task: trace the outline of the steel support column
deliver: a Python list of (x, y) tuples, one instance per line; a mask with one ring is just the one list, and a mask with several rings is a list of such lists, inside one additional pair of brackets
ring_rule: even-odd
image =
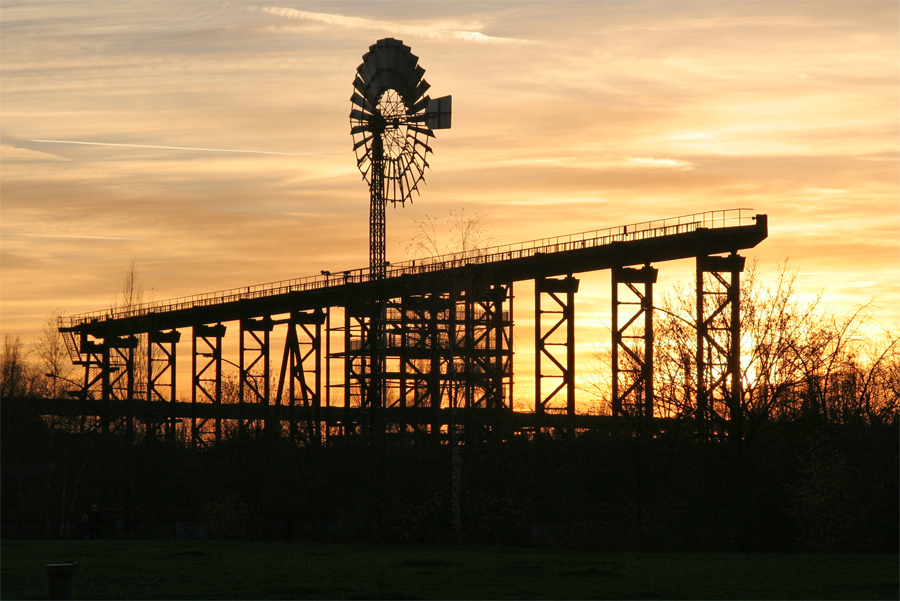
[(380, 324), (378, 314), (385, 309), (382, 302), (370, 302), (345, 307), (345, 407), (350, 421), (354, 421), (351, 414), (358, 410), (360, 420), (356, 423), (367, 422), (369, 430), (376, 429), (383, 404), (383, 389), (381, 382), (383, 371), (383, 339), (383, 320)]
[(197, 412), (197, 403), (211, 402), (215, 409), (213, 437), (218, 444), (222, 438), (222, 420), (220, 411), (222, 398), (222, 339), (225, 334), (226, 326), (220, 323), (215, 325), (195, 325), (192, 330), (192, 378), (191, 441), (192, 447), (196, 448), (198, 444), (206, 444), (209, 433), (205, 428), (208, 419), (199, 420)]
[[(102, 423), (102, 415), (104, 411), (104, 407), (107, 402), (102, 400), (105, 393), (106, 370), (105, 347), (103, 343), (90, 340), (87, 334), (81, 333), (78, 348), (78, 357), (86, 357), (78, 362), (84, 366), (84, 375), (82, 388), (84, 401), (91, 399), (95, 407), (95, 414), (101, 421), (101, 429), (108, 432), (108, 423)], [(80, 431), (84, 432), (88, 427), (86, 421), (86, 415), (82, 414), (80, 422)]]
[(270, 399), (270, 334), (274, 326), (271, 318), (267, 316), (259, 319), (244, 319), (240, 320), (239, 381), (239, 416), (238, 432), (242, 437), (246, 432), (248, 426), (258, 434), (263, 423), (257, 419), (246, 420), (245, 404), (249, 403), (257, 407), (268, 407)]
[(164, 415), (156, 415), (148, 407), (149, 415), (145, 415), (145, 431), (148, 438), (156, 435), (158, 430), (163, 426), (165, 439), (174, 439), (176, 432), (176, 422), (173, 410), (176, 399), (176, 350), (181, 334), (177, 330), (167, 331), (152, 331), (148, 334), (147, 355), (147, 399), (151, 403), (147, 406), (152, 408), (154, 400), (166, 403), (168, 407)]
[(303, 413), (307, 434), (307, 439), (312, 445), (321, 442), (322, 433), (320, 416), (322, 379), (322, 325), (325, 321), (325, 315), (321, 308), (314, 311), (293, 313), (288, 321), (288, 329), (275, 402), (279, 405), (285, 403), (290, 409), (290, 420), (288, 427), (291, 440), (297, 441), (298, 435), (297, 418), (296, 409), (298, 400), (302, 403)]
[(508, 390), (505, 389), (511, 374), (512, 349), (511, 344), (511, 319), (508, 311), (503, 310), (508, 297), (509, 286), (495, 285), (477, 295), (467, 296), (465, 304), (465, 330), (463, 339), (465, 343), (462, 350), (465, 360), (466, 385), (468, 390), (466, 395), (467, 407), (494, 409), (507, 408)]
[(124, 337), (111, 337), (104, 340), (103, 345), (105, 350), (103, 355), (104, 367), (103, 386), (104, 390), (103, 394), (104, 412), (108, 415), (104, 417), (104, 431), (110, 431), (108, 410), (109, 402), (123, 402), (127, 408), (123, 423), (118, 424), (119, 429), (124, 426), (124, 435), (129, 439), (134, 436), (134, 385), (135, 381), (134, 372), (134, 358), (135, 350), (138, 345), (138, 339), (134, 335)]
[(697, 347), (696, 351), (697, 411), (699, 429), (704, 436), (721, 436), (726, 434), (739, 439), (742, 435), (742, 388), (740, 368), (740, 273), (744, 270), (745, 258), (736, 254), (726, 256), (697, 256)]
[[(642, 268), (617, 267), (612, 269), (612, 416), (628, 416), (641, 419), (652, 419), (654, 405), (653, 370), (653, 285), (657, 279), (658, 270), (647, 265)], [(620, 285), (625, 285), (625, 290), (632, 292), (627, 301), (620, 299)]]
[[(578, 290), (579, 280), (569, 275), (563, 279), (539, 278), (535, 280), (535, 411), (539, 416), (551, 409), (560, 409), (550, 406), (552, 400), (565, 388), (566, 392), (566, 403), (564, 409), (567, 416), (575, 416), (575, 384), (574, 380), (575, 368), (574, 295)], [(559, 384), (548, 394), (544, 395), (542, 383), (545, 378), (560, 379)], [(558, 319), (547, 329), (543, 329), (542, 320), (543, 315), (555, 315)], [(556, 373), (544, 373), (542, 367), (545, 358), (556, 369)], [(546, 296), (553, 302), (547, 310), (542, 307), (542, 300)], [(561, 348), (566, 357), (560, 358), (556, 350)]]

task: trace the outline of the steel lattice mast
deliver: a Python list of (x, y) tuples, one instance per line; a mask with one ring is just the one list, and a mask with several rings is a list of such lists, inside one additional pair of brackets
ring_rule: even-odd
[(431, 86), (423, 78), (425, 70), (418, 64), (418, 58), (399, 40), (388, 38), (377, 41), (364, 56), (353, 82), (354, 91), (351, 97), (351, 129), (358, 166), (370, 187), (370, 267), (372, 279), (383, 279), (385, 272), (386, 261), (385, 240), (386, 236), (385, 207), (387, 202), (404, 205), (424, 178), (428, 152), (432, 151), (427, 139), (434, 137), (434, 129), (450, 128), (451, 122), (451, 96), (434, 99), (425, 94)]
[[(433, 129), (450, 127), (451, 100), (449, 96), (434, 100), (425, 94), (430, 86), (423, 78), (424, 71), (409, 48), (397, 40), (389, 38), (377, 41), (364, 56), (353, 82), (354, 91), (351, 97), (351, 129), (358, 166), (370, 188), (369, 270), (371, 280), (383, 280), (386, 273), (386, 205), (388, 201), (404, 205), (423, 178), (427, 164), (426, 155), (432, 151), (426, 140), (434, 136)], [(360, 381), (362, 402), (370, 411), (373, 430), (377, 420), (376, 413), (385, 403), (384, 387), (386, 307), (384, 301), (374, 301), (368, 309), (367, 322), (360, 333), (362, 354), (359, 358), (365, 375)]]
[(372, 279), (384, 279), (386, 264), (386, 250), (385, 246), (386, 230), (386, 204), (384, 192), (384, 162), (383, 145), (380, 135), (375, 135), (373, 140), (372, 159), (372, 170), (370, 186), (370, 232), (369, 236), (370, 256), (370, 270)]

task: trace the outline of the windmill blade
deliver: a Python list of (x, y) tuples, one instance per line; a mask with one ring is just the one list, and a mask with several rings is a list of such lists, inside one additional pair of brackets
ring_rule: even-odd
[(390, 38), (379, 41), (376, 47), (376, 52), (379, 64), (382, 69), (398, 70), (399, 49), (396, 44), (389, 43), (397, 41)]
[[(433, 153), (432, 149), (423, 141), (417, 138), (414, 138), (414, 143), (423, 146), (425, 149), (426, 153), (431, 152)], [(424, 154), (423, 157), (424, 159)]]
[[(420, 116), (417, 114), (426, 109), (430, 101), (430, 97), (426, 95), (410, 107), (407, 114), (416, 114), (417, 119)], [(424, 115), (421, 116), (424, 118)]]
[(373, 103), (378, 100), (376, 99), (373, 101), (370, 97), (369, 99), (367, 85), (358, 74), (353, 83), (354, 88), (362, 95), (369, 100)]
[(358, 66), (357, 71), (365, 85), (368, 85), (375, 73), (375, 70), (370, 70), (365, 61)]
[(412, 95), (412, 101), (414, 102), (421, 98), (422, 94), (423, 96), (431, 86), (424, 79), (419, 82)]
[[(363, 62), (360, 66), (360, 70), (365, 67), (372, 75), (372, 79), (375, 79), (378, 75), (379, 71), (382, 69), (377, 52), (372, 51), (363, 57)], [(371, 83), (371, 80), (366, 82), (367, 84)]]
[[(356, 126), (351, 129), (351, 134), (354, 135), (362, 133), (367, 133), (370, 131), (368, 126)], [(372, 135), (363, 137), (360, 141), (361, 143), (365, 143), (372, 139)], [(355, 150), (361, 145), (359, 142), (354, 145), (353, 149)]]
[[(411, 53), (400, 53), (398, 62), (397, 69), (403, 79), (410, 85), (414, 85), (413, 80), (417, 83), (418, 79), (422, 79), (420, 74), (416, 80), (416, 70), (418, 58), (410, 52)], [(422, 69), (422, 73), (424, 73), (424, 69)]]
[(417, 86), (424, 76), (426, 70), (420, 66), (416, 66), (412, 77), (408, 80), (408, 84), (412, 87)]
[(367, 144), (370, 142), (368, 141), (372, 139), (372, 136), (368, 136), (364, 138), (363, 138), (357, 142), (353, 145), (353, 150), (356, 151), (356, 149), (365, 144)]
[[(371, 120), (371, 115), (370, 115), (358, 110), (354, 109), (350, 113), (350, 118), (355, 119), (362, 122), (367, 123)], [(352, 129), (350, 133), (353, 133)]]
[(407, 129), (414, 132), (423, 134), (427, 136), (434, 137), (433, 131), (429, 128), (422, 128), (410, 125), (407, 125)]
[(358, 106), (369, 113), (375, 113), (375, 107), (364, 97), (357, 92), (355, 90), (350, 99), (352, 103)]

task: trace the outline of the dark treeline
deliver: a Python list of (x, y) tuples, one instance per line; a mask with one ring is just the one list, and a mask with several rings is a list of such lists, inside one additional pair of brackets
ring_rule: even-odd
[(357, 436), (334, 438), (324, 447), (296, 445), (281, 437), (232, 438), (207, 449), (193, 450), (175, 441), (151, 439), (129, 443), (124, 437), (74, 432), (26, 412), (27, 403), (4, 402), (2, 420), (2, 511), (3, 537), (187, 537), (376, 542), (443, 542), (520, 544), (598, 550), (898, 552), (898, 422), (834, 422), (818, 419), (777, 423), (751, 442), (699, 442), (688, 422), (673, 422), (663, 434), (638, 436), (623, 432), (584, 432), (574, 436), (528, 435), (503, 441), (461, 445), (460, 521), (452, 519), (452, 447), (425, 439)]

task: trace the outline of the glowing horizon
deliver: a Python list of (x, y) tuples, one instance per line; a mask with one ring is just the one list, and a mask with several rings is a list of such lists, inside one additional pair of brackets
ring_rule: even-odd
[[(404, 38), (425, 69), (431, 96), (454, 95), (454, 128), (438, 133), (422, 193), (406, 208), (387, 212), (387, 259), (398, 262), (426, 214), (442, 221), (451, 209), (482, 212), (497, 243), (508, 243), (743, 205), (769, 215), (770, 238), (746, 255), (770, 275), (784, 261), (799, 272), (798, 295), (813, 299), (823, 288), (826, 300), (838, 313), (875, 299), (883, 324), (900, 323), (900, 84), (900, 12), (894, 2), (743, 3), (635, 2), (477, 4), (330, 2), (326, 11), (299, 2), (61, 3), (37, 2), (6, 2), (0, 17), (0, 161), (1, 332), (29, 341), (52, 310), (80, 314), (109, 306), (132, 259), (136, 259), (143, 287), (156, 298), (173, 298), (367, 265), (368, 192), (352, 157), (348, 118), (352, 77), (363, 53), (380, 37)], [(608, 341), (609, 274), (584, 274), (576, 305), (579, 363)], [(517, 308), (516, 381), (525, 386), (531, 369), (529, 318)], [(660, 264), (659, 294), (692, 277), (691, 261)]]

